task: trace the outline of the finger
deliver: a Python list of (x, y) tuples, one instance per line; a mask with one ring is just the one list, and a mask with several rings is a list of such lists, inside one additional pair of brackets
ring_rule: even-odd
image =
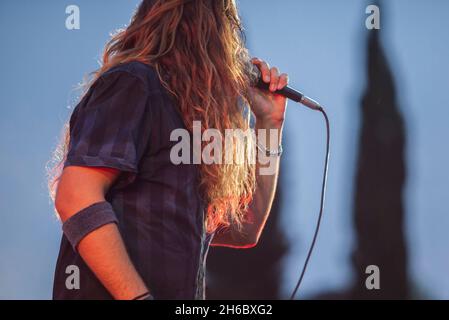
[(288, 85), (289, 79), (287, 74), (286, 73), (282, 73), (279, 77), (279, 81), (277, 86), (277, 90), (281, 90), (282, 89), (286, 86)]
[(270, 69), (270, 75), (271, 79), (270, 82), (270, 86), (269, 88), (271, 92), (277, 91), (276, 90), (278, 86), (279, 80), (279, 72), (278, 68), (274, 67)]
[(252, 58), (251, 62), (258, 67), (261, 73), (262, 78), (265, 83), (269, 83), (270, 81), (270, 68), (268, 64), (264, 61), (260, 59), (256, 58)]

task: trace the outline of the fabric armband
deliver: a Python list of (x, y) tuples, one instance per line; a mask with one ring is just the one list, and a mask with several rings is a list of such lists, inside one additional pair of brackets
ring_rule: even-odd
[(75, 251), (77, 251), (76, 247), (85, 236), (96, 229), (104, 225), (111, 223), (119, 223), (110, 203), (105, 201), (102, 201), (88, 206), (72, 216), (63, 223), (62, 228), (65, 235)]

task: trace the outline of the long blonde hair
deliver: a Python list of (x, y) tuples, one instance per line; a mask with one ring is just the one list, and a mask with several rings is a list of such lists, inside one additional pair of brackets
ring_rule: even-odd
[[(105, 47), (101, 68), (95, 72), (90, 85), (106, 71), (119, 64), (138, 60), (154, 67), (163, 85), (175, 98), (180, 109), (184, 123), (188, 130), (192, 130), (193, 121), (201, 121), (201, 131), (211, 128), (218, 129), (223, 135), (226, 129), (248, 129), (249, 123), (238, 102), (240, 98), (248, 104), (246, 89), (252, 80), (248, 74), (248, 54), (243, 42), (241, 24), (234, 0), (144, 0), (139, 6), (128, 27), (115, 34)], [(255, 188), (255, 166), (247, 158), (243, 163), (221, 164), (200, 164), (200, 192), (207, 206), (206, 222), (207, 230), (211, 232), (222, 226), (226, 227), (233, 223), (241, 225)], [(49, 183), (54, 194), (61, 171), (63, 160), (66, 156), (69, 140), (67, 132), (61, 144), (59, 155), (60, 160)], [(244, 149), (234, 146), (231, 151), (245, 150), (250, 142), (236, 139), (234, 143), (245, 143)]]

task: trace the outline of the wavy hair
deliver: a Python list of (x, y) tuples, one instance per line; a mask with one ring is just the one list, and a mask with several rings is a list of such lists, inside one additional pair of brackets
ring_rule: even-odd
[[(249, 129), (249, 116), (243, 114), (241, 101), (249, 105), (246, 88), (250, 85), (249, 62), (248, 53), (244, 45), (242, 27), (234, 0), (144, 0), (137, 9), (128, 27), (117, 32), (105, 46), (101, 67), (96, 71), (87, 88), (106, 71), (119, 64), (138, 60), (155, 68), (162, 84), (175, 99), (182, 115), (186, 128), (191, 131), (193, 127), (193, 121), (200, 121), (202, 132), (210, 128), (218, 129), (224, 137), (225, 129)], [(247, 157), (243, 157), (244, 161), (240, 163), (200, 164), (200, 193), (207, 206), (206, 223), (208, 233), (234, 223), (239, 227), (245, 219), (245, 213), (252, 198), (255, 187), (255, 165), (251, 163)], [(50, 180), (50, 188), (54, 194), (67, 151), (69, 139), (67, 132), (55, 155), (60, 159)], [(235, 159), (253, 146), (253, 139), (234, 139), (233, 147), (225, 147), (225, 152), (232, 152)]]

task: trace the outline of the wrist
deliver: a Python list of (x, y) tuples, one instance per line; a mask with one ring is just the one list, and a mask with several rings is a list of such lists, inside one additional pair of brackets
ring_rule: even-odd
[(126, 284), (125, 287), (121, 287), (120, 289), (114, 290), (117, 294), (114, 295), (115, 299), (120, 300), (143, 300), (146, 296), (150, 294), (150, 291), (138, 274), (130, 271), (128, 274), (133, 274), (130, 278), (122, 279)]
[(151, 294), (151, 293), (147, 291), (147, 292), (144, 293), (137, 296), (132, 299), (133, 300), (154, 300), (154, 298)]
[(282, 120), (277, 120), (262, 118), (256, 118), (256, 129), (273, 129), (282, 130), (283, 128), (284, 122), (283, 118)]
[[(277, 123), (279, 122), (260, 122), (257, 120), (255, 128), (257, 136), (257, 141), (266, 147), (271, 148), (276, 146), (282, 143), (283, 122)], [(262, 130), (263, 134), (264, 133), (261, 137), (260, 135)]]

